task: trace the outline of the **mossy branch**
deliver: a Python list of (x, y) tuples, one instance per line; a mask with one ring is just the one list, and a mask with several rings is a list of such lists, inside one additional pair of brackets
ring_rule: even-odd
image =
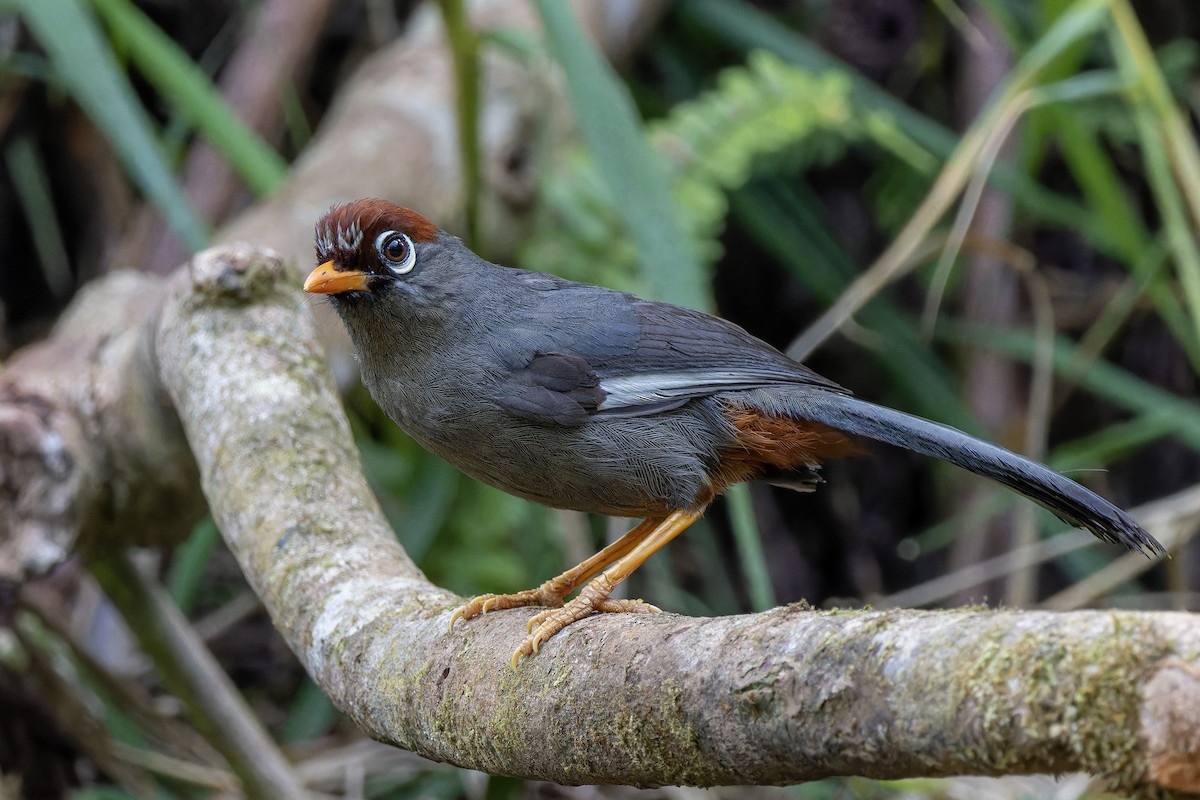
[[(513, 674), (506, 661), (523, 632), (526, 613), (500, 612), (447, 631), (450, 612), (460, 599), (427, 582), (400, 548), (368, 487), (319, 344), (324, 343), (284, 261), (259, 249), (239, 246), (207, 251), (129, 314), (117, 276), (93, 286), (90, 301), (121, 308), (95, 349), (78, 350), (65, 325), (33, 364), (49, 375), (55, 355), (99, 353), (89, 372), (54, 373), (64, 384), (41, 388), (58, 405), (26, 404), (32, 434), (80, 429), (66, 444), (83, 465), (130, 464), (132, 476), (152, 472), (155, 464), (136, 449), (188, 446), (201, 482), (206, 500), (249, 580), (297, 656), (331, 699), (371, 736), (437, 759), (492, 772), (578, 783), (673, 784), (788, 783), (842, 773), (881, 777), (1085, 770), (1109, 776), (1120, 790), (1199, 789), (1200, 628), (1195, 615), (1171, 613), (959, 611), (815, 611), (795, 606), (755, 615), (702, 620), (669, 615), (610, 615), (573, 625)], [(407, 165), (362, 157), (335, 137), (311, 150), (278, 201), (243, 217), (234, 234), (302, 257), (313, 217), (338, 193), (389, 194)], [(387, 82), (371, 78), (349, 93), (328, 129), (352, 136), (402, 110), (386, 100)], [(97, 397), (110, 409), (138, 399), (108, 425), (149, 415), (156, 438), (94, 427)], [(165, 487), (143, 482), (138, 493), (90, 489), (118, 512), (128, 503), (170, 507)], [(23, 428), (0, 426), (1, 484), (19, 479), (6, 457), (24, 452)], [(94, 517), (72, 505), (71, 494), (51, 522), (73, 531)], [(32, 386), (9, 375), (0, 387), (0, 424), (19, 398), (2, 390)], [(34, 512), (0, 493), (1, 518), (29, 522)], [(15, 375), (35, 373), (30, 361), (13, 360)], [(445, 220), (451, 210), (436, 203), (430, 215)], [(430, 83), (402, 90), (406, 102)]]
[(1181, 725), (1188, 713), (1155, 694), (1163, 670), (1196, 663), (1200, 632), (1194, 615), (1169, 613), (960, 611), (816, 611), (796, 606), (756, 615), (701, 620), (669, 615), (606, 615), (571, 627), (513, 673), (506, 665), (528, 613), (497, 613), (447, 631), (449, 615), (460, 599), (428, 583), (396, 543), (363, 476), (337, 393), (314, 346), (315, 332), (278, 260), (243, 248), (205, 253), (193, 263), (191, 291), (180, 285), (163, 309), (155, 346), (163, 377), (194, 450), (214, 517), (279, 629), (331, 699), (372, 736), (433, 758), (491, 772), (573, 783), (674, 784), (787, 783), (846, 773), (882, 778), (928, 775), (1087, 771), (1111, 777), (1124, 791), (1148, 786), (1164, 763), (1197, 756), (1197, 751), (1169, 752), (1181, 739), (1154, 738), (1154, 731)]

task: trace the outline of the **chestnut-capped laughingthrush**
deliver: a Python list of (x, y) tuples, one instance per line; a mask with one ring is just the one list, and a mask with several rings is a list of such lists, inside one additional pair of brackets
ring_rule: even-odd
[[(332, 208), (316, 225), (317, 268), (306, 278), (305, 291), (327, 295), (348, 328), (367, 388), (385, 412), (416, 441), (472, 477), (521, 497), (555, 507), (645, 520), (616, 542), (542, 587), (515, 594), (477, 597), (455, 612), (453, 620), (520, 606), (551, 606), (531, 619), (531, 631), (512, 658), (528, 655), (564, 627), (597, 611), (657, 611), (640, 600), (611, 599), (611, 590), (652, 554), (700, 517), (711, 500), (739, 481), (764, 480), (798, 489), (812, 489), (821, 460), (855, 452), (850, 436), (867, 437), (933, 456), (998, 481), (1100, 538), (1150, 555), (1163, 552), (1162, 546), (1121, 509), (1045, 466), (951, 428), (861, 400), (728, 321), (697, 311), (548, 275), (494, 265), (417, 213), (382, 200), (365, 199)], [(564, 605), (564, 596), (587, 582), (578, 596)]]

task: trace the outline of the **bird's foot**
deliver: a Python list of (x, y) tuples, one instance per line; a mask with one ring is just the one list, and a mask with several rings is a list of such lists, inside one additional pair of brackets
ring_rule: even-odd
[(602, 573), (584, 588), (577, 597), (558, 608), (551, 608), (538, 613), (529, 620), (527, 628), (530, 632), (514, 652), (511, 663), (515, 671), (521, 657), (536, 654), (542, 644), (567, 626), (595, 613), (621, 612), (632, 613), (660, 613), (661, 609), (642, 600), (613, 599), (608, 596), (616, 586)]
[(557, 578), (544, 583), (537, 588), (504, 595), (487, 594), (476, 597), (454, 611), (450, 621), (451, 630), (458, 619), (468, 620), (489, 612), (529, 606), (549, 606), (558, 607), (563, 605), (563, 598), (573, 587), (561, 586)]

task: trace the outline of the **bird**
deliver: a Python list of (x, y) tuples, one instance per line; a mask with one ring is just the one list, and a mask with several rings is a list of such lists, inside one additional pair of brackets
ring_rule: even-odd
[(702, 516), (711, 502), (734, 484), (756, 479), (806, 492), (817, 486), (822, 461), (857, 454), (863, 437), (940, 459), (999, 482), (1103, 540), (1155, 557), (1166, 550), (1127, 513), (1088, 489), (1037, 462), (945, 425), (858, 398), (735, 324), (717, 316), (547, 274), (493, 264), (417, 212), (375, 197), (333, 206), (315, 225), (316, 266), (303, 284), (304, 292), (327, 296), (349, 333), (366, 387), (380, 407), (417, 442), (475, 479), (546, 506), (643, 520), (590, 558), (532, 590), (475, 597), (452, 613), (450, 625), (498, 610), (541, 605), (511, 659), (513, 668), (566, 626), (599, 612), (653, 613), (660, 609), (642, 600), (612, 598), (612, 591), (646, 559)]

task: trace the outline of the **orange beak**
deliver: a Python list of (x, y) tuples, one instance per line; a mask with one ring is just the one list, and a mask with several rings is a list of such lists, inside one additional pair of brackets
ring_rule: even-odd
[(334, 266), (333, 260), (320, 264), (307, 278), (303, 287), (305, 292), (313, 293), (336, 294), (349, 291), (364, 290), (368, 289), (367, 283), (368, 273), (354, 270), (339, 271)]

